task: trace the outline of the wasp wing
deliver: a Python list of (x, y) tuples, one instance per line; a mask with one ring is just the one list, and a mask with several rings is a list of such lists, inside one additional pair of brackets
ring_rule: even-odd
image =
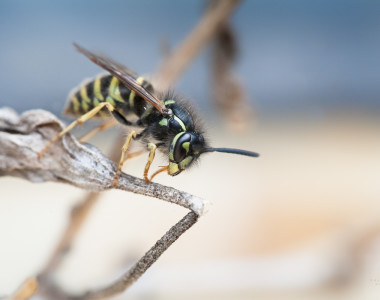
[(136, 80), (137, 74), (128, 68), (121, 64), (102, 54), (96, 54), (85, 49), (78, 45), (79, 44), (74, 43), (74, 45), (79, 52), (83, 54), (87, 57), (92, 61), (101, 67), (106, 70), (112, 75), (119, 79), (125, 86), (136, 93), (144, 99), (153, 105), (160, 113), (164, 115), (168, 115), (168, 110), (162, 102), (162, 101), (141, 86)]

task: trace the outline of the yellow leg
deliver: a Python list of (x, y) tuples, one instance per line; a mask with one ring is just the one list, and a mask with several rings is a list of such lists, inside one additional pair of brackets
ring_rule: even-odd
[(167, 166), (163, 166), (154, 173), (153, 173), (151, 177), (150, 177), (148, 182), (152, 182), (153, 178), (160, 173), (164, 172), (165, 171), (167, 172), (169, 167)]
[(116, 187), (120, 176), (122, 167), (126, 159), (125, 156), (125, 154), (128, 149), (130, 142), (132, 138), (136, 138), (136, 133), (137, 132), (133, 131), (127, 136), (127, 138), (122, 148), (121, 158), (120, 159), (117, 172), (114, 179), (113, 183), (113, 187)]
[(125, 158), (123, 163), (129, 159), (139, 156), (147, 151), (143, 150), (140, 150), (142, 151), (138, 151), (133, 153), (128, 154)]
[(110, 128), (111, 128), (117, 124), (115, 121), (112, 121), (104, 123), (97, 127), (92, 130), (79, 139), (80, 142), (83, 143), (90, 139), (92, 137), (96, 134), (100, 132), (104, 131)]
[(93, 117), (104, 107), (106, 107), (111, 113), (114, 109), (114, 108), (111, 104), (107, 102), (103, 102), (94, 108), (90, 111), (83, 115), (75, 121), (73, 122), (67, 127), (63, 130), (55, 137), (39, 152), (38, 157), (39, 158), (41, 158), (44, 153), (53, 143), (59, 139), (68, 132), (73, 129), (76, 125), (81, 124), (82, 124)]
[(150, 182), (148, 175), (149, 169), (154, 159), (155, 155), (155, 151), (157, 148), (157, 146), (156, 145), (152, 143), (148, 143), (148, 148), (150, 151), (147, 163), (146, 164), (144, 171), (144, 178), (146, 182)]

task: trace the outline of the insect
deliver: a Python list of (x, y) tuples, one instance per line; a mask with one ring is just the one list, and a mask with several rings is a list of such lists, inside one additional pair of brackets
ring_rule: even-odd
[[(38, 156), (42, 157), (43, 153), (56, 141), (78, 124), (82, 124), (86, 121), (96, 116), (106, 117), (111, 115), (120, 123), (126, 126), (136, 126), (143, 129), (137, 134), (134, 130), (129, 134), (121, 150), (121, 156), (117, 172), (112, 185), (116, 187), (131, 139), (140, 140), (148, 145), (149, 155), (144, 171), (144, 179), (149, 183), (157, 173), (166, 172), (170, 175), (175, 176), (191, 166), (202, 154), (209, 152), (220, 152), (243, 155), (251, 157), (259, 157), (257, 153), (238, 149), (222, 148), (215, 148), (209, 147), (206, 141), (193, 112), (189, 109), (187, 104), (177, 96), (168, 93), (158, 98), (152, 85), (133, 71), (104, 55), (94, 53), (74, 44), (77, 50), (111, 74), (100, 76), (88, 83), (83, 85), (69, 96), (68, 104), (64, 112), (79, 117), (49, 142), (40, 152)], [(162, 167), (149, 178), (148, 174), (150, 166), (154, 159), (156, 149), (167, 155), (170, 163), (166, 166)], [(134, 123), (128, 118), (133, 115), (138, 118)]]

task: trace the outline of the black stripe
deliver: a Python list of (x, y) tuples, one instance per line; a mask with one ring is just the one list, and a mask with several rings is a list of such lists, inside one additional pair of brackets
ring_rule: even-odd
[(83, 108), (82, 106), (83, 100), (80, 94), (80, 87), (79, 90), (75, 93), (75, 97), (78, 99), (79, 105), (79, 110), (80, 111), (76, 112), (74, 110), (72, 111), (76, 114), (82, 115), (85, 113), (86, 113)]
[(129, 104), (129, 98), (131, 90), (126, 87), (119, 81), (119, 88), (120, 94), (124, 101)]
[(104, 98), (104, 102), (105, 101), (108, 95), (108, 92), (111, 81), (113, 77), (114, 76), (108, 75), (102, 76), (100, 86), (101, 92)]
[(88, 97), (91, 101), (92, 106), (93, 106), (94, 92), (94, 81), (92, 81), (86, 85), (86, 89)]

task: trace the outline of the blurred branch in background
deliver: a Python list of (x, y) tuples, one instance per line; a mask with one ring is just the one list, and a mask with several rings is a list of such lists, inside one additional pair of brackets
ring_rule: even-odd
[(40, 273), (39, 278), (47, 278), (53, 271), (57, 269), (65, 254), (69, 252), (71, 247), (72, 242), (85, 221), (91, 210), (100, 198), (100, 193), (96, 192), (89, 192), (84, 200), (78, 204), (72, 209), (71, 214), (67, 227), (54, 251), (49, 259), (46, 264), (44, 268)]
[[(248, 96), (241, 82), (233, 71), (233, 66), (238, 56), (238, 51), (237, 38), (236, 34), (231, 26), (229, 19), (226, 19), (219, 27), (213, 41), (211, 57), (211, 92), (213, 100), (216, 106), (222, 113), (229, 126), (235, 130), (243, 130), (249, 127), (253, 112), (248, 102)], [(218, 1), (211, 1), (208, 10), (213, 10)]]
[(27, 279), (26, 279), (14, 293), (11, 297), (4, 299), (7, 300), (24, 300), (28, 299), (34, 295), (37, 291), (38, 287), (38, 283), (36, 278), (32, 277)]
[(245, 90), (236, 75), (232, 72), (232, 68), (238, 54), (236, 36), (231, 27), (229, 20), (232, 13), (241, 1), (239, 0), (232, 0), (230, 1), (210, 1), (205, 13), (203, 17), (198, 24), (183, 42), (178, 47), (174, 52), (168, 51), (167, 43), (162, 45), (163, 51), (165, 55), (163, 63), (157, 71), (154, 77), (154, 83), (159, 89), (164, 90), (170, 88), (194, 59), (206, 45), (213, 43), (211, 68), (212, 90), (213, 99), (215, 104), (226, 118), (228, 125), (234, 129), (243, 130), (249, 126), (252, 115), (252, 110), (248, 102), (248, 98)]
[(242, 0), (230, 0), (228, 1), (217, 1), (213, 9), (207, 10), (203, 17), (189, 34), (185, 40), (172, 52), (168, 56), (161, 65), (154, 76), (154, 83), (157, 88), (161, 90), (166, 90), (172, 86), (178, 79), (184, 71), (206, 45), (212, 40), (219, 30), (221, 26), (231, 15), (241, 1)]

